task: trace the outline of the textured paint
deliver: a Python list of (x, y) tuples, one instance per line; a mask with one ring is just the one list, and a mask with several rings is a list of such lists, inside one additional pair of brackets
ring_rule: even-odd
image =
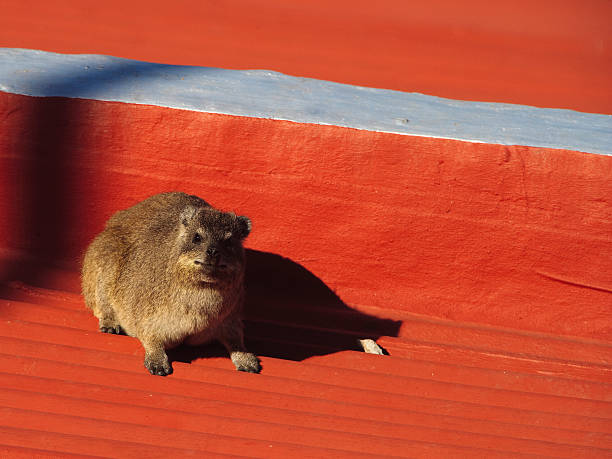
[(2, 100), (3, 133), (0, 137), (0, 213), (0, 238), (6, 245), (35, 254), (40, 259), (63, 260), (75, 268), (85, 246), (112, 213), (162, 190), (180, 189), (202, 196), (219, 207), (247, 214), (254, 220), (254, 232), (248, 240), (250, 247), (290, 258), (310, 270), (350, 305), (370, 305), (457, 320), (569, 335), (610, 339), (610, 301), (612, 289), (612, 157), (571, 151), (462, 142), (274, 120), (194, 112), (132, 104), (55, 98), (37, 98), (3, 93)]
[(270, 69), (287, 74), (365, 86), (421, 93), (456, 99), (504, 102), (612, 114), (612, 66), (609, 19), (612, 15), (612, 2), (605, 0), (520, 0), (492, 2), (488, 0), (430, 0), (426, 2), (382, 0), (374, 7), (369, 0), (325, 0), (209, 1), (177, 0), (171, 3), (154, 0), (61, 1), (31, 0), (26, 2), (3, 2), (0, 18), (0, 44), (7, 47), (29, 48), (66, 53), (95, 53), (161, 63), (240, 69)]
[(48, 97), (57, 96), (145, 104), (198, 111), (348, 127), (375, 131), (499, 144), (560, 148), (611, 155), (612, 151), (612, 116), (582, 113), (568, 110), (541, 109), (518, 105), (465, 102), (402, 92), (352, 86), (316, 80), (292, 77), (269, 71), (238, 71), (210, 68), (165, 65), (134, 61), (104, 56), (80, 55), (62, 55), (30, 50), (0, 49), (0, 90), (17, 94)]
[[(140, 344), (134, 338), (96, 333), (96, 320), (86, 311), (76, 290), (78, 274), (46, 271), (45, 279), (51, 288), (34, 288), (22, 283), (1, 284), (0, 327), (0, 452), (13, 458), (72, 453), (116, 457), (218, 456), (233, 455), (267, 458), (306, 457), (338, 458), (373, 457), (462, 457), (513, 458), (529, 455), (571, 458), (608, 457), (612, 448), (609, 343), (468, 325), (388, 311), (406, 324), (397, 336), (384, 338), (384, 346), (391, 356), (368, 355), (337, 344), (331, 339), (345, 334), (354, 337), (364, 332), (350, 323), (350, 311), (297, 306), (291, 291), (284, 298), (285, 315), (266, 316), (266, 296), (255, 292), (246, 338), (262, 359), (263, 371), (259, 376), (236, 372), (227, 358), (219, 358), (215, 347), (174, 354), (174, 374), (168, 378), (152, 377), (143, 370)], [(306, 356), (295, 362), (297, 353)], [(315, 322), (326, 323), (325, 330)]]

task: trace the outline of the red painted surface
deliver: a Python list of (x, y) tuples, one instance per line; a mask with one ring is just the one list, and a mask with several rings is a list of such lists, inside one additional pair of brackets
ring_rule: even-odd
[(35, 98), (1, 93), (4, 134), (0, 136), (0, 213), (0, 238), (5, 248), (22, 250), (42, 261), (51, 259), (76, 271), (83, 249), (112, 213), (159, 191), (179, 189), (200, 195), (219, 207), (251, 216), (255, 228), (247, 243), (254, 249), (284, 256), (305, 267), (352, 306), (374, 306), (441, 318), (543, 332), (610, 340), (610, 306), (612, 287), (612, 158), (600, 155), (525, 147), (513, 147), (377, 133), (330, 126), (322, 126), (104, 102)]
[[(207, 349), (196, 360), (174, 361), (175, 374), (166, 378), (148, 376), (142, 365), (142, 349), (135, 339), (98, 333), (96, 320), (83, 307), (76, 273), (47, 271), (44, 278), (62, 291), (30, 287), (22, 283), (4, 283), (0, 305), (0, 445), (9, 457), (25, 457), (35, 451), (80, 454), (108, 457), (234, 455), (253, 457), (519, 457), (523, 454), (572, 458), (605, 457), (610, 453), (612, 431), (610, 385), (610, 347), (607, 343), (452, 323), (385, 310), (405, 324), (396, 336), (383, 340), (391, 357), (368, 355), (329, 344), (329, 351), (322, 354), (304, 334), (292, 333), (279, 342), (279, 329), (295, 326), (276, 316), (276, 323), (266, 316), (265, 297), (257, 296), (263, 307), (252, 313), (247, 322), (248, 345), (261, 356), (264, 370), (259, 376), (235, 372), (229, 359)], [(289, 316), (307, 314), (327, 323), (327, 330), (340, 335), (358, 331), (337, 320), (338, 312), (331, 309), (302, 308), (287, 296), (285, 305), (295, 310)], [(298, 330), (322, 332), (312, 320), (299, 318)], [(312, 355), (301, 361), (293, 361), (295, 351)]]
[(0, 44), (7, 47), (20, 47), (68, 53), (97, 53), (155, 62), (246, 69), (254, 68), (275, 70), (289, 74), (367, 86), (415, 92), (460, 99), (505, 102), (612, 114), (612, 65), (610, 23), (612, 3), (606, 0), (575, 1), (571, 0), (528, 0), (492, 2), (487, 0), (409, 2), (398, 0), (379, 1), (374, 9), (370, 1), (282, 0), (224, 2), (162, 1), (36, 1), (4, 3), (0, 17)]

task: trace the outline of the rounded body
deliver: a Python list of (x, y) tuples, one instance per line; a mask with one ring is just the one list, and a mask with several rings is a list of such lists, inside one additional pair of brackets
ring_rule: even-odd
[(124, 332), (139, 339), (145, 350), (145, 365), (152, 374), (166, 375), (172, 371), (164, 350), (183, 343), (197, 345), (216, 338), (225, 345), (237, 368), (242, 371), (259, 372), (258, 358), (244, 350), (241, 314), (244, 296), (244, 271), (245, 259), (242, 241), (250, 233), (250, 219), (215, 209), (198, 197), (176, 192), (155, 195), (111, 217), (103, 230), (88, 247), (84, 259), (82, 273), (82, 289), (86, 304), (98, 319), (101, 331), (112, 333)]

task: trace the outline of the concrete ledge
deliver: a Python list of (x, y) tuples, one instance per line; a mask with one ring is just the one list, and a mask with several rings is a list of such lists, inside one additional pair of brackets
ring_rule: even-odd
[(473, 142), (566, 149), (608, 155), (612, 154), (612, 116), (557, 109), (544, 109), (519, 105), (460, 101), (404, 92), (361, 87), (290, 76), (264, 70), (237, 71), (212, 68), (164, 65), (96, 55), (66, 55), (23, 49), (0, 49), (0, 90), (10, 93), (41, 97), (67, 97), (152, 105), (196, 111), (347, 127), (396, 134), (460, 140)]

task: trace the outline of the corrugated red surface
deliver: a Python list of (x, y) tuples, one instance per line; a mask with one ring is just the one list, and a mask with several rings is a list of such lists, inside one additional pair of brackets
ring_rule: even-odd
[[(3, 283), (0, 304), (0, 450), (12, 457), (54, 453), (114, 457), (202, 456), (293, 457), (520, 457), (530, 455), (575, 458), (609, 456), (612, 450), (612, 419), (610, 381), (610, 344), (437, 320), (391, 310), (361, 309), (365, 312), (404, 321), (397, 337), (386, 337), (379, 340), (392, 356), (364, 354), (328, 340), (313, 341), (307, 337), (328, 335), (346, 343), (370, 332), (339, 317), (339, 312), (320, 307), (316, 313), (328, 326), (273, 321), (262, 297), (251, 298), (247, 330), (248, 346), (262, 357), (263, 371), (259, 376), (236, 372), (228, 359), (214, 347), (201, 350), (199, 356), (175, 353), (174, 374), (166, 378), (150, 376), (144, 369), (141, 345), (133, 338), (98, 333), (96, 321), (85, 308), (77, 290), (78, 274), (46, 271), (47, 288), (34, 288), (22, 282)], [(278, 329), (296, 331), (280, 335)]]

